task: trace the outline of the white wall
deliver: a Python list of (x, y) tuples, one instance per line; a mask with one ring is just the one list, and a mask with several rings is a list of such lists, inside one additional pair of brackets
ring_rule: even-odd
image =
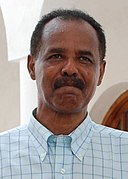
[(8, 48), (8, 59), (9, 61), (18, 60), (26, 56), (29, 52), (29, 47), (31, 35), (34, 28), (39, 18), (40, 13), (43, 2), (43, 0), (1, 0), (1, 6), (4, 18), (4, 22), (6, 27), (6, 32)]
[(20, 120), (19, 113), (20, 115), (19, 108), (20, 108), (19, 103), (19, 72), (18, 63), (9, 63), (7, 60), (7, 49), (6, 38), (5, 29), (2, 16), (1, 9), (0, 10), (0, 52), (0, 132), (8, 129), (20, 124)]
[(36, 82), (30, 79), (30, 78), (27, 68), (27, 59), (25, 58), (20, 61), (20, 114), (21, 124), (23, 124), (29, 121), (30, 117), (31, 114), (33, 109), (37, 107), (37, 95)]

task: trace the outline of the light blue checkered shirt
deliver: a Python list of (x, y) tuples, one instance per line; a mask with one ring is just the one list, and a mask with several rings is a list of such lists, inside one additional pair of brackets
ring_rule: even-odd
[(69, 135), (61, 135), (57, 136), (53, 135), (50, 131), (43, 126), (31, 115), (31, 119), (28, 125), (21, 127), (5, 132), (0, 135), (0, 179), (128, 179), (128, 133), (119, 131), (95, 124), (88, 116), (80, 126), (74, 131)]

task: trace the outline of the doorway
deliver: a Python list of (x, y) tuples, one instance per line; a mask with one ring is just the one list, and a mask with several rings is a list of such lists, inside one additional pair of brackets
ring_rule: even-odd
[(104, 118), (102, 124), (106, 126), (121, 130), (128, 131), (128, 90), (125, 91), (125, 92), (120, 95), (110, 108)]

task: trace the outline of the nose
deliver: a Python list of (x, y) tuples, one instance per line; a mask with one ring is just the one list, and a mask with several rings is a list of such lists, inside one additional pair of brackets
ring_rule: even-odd
[(63, 66), (62, 71), (62, 75), (65, 76), (72, 76), (76, 77), (78, 74), (78, 70), (75, 62), (73, 61), (75, 60), (69, 60), (71, 59), (67, 60), (66, 64)]

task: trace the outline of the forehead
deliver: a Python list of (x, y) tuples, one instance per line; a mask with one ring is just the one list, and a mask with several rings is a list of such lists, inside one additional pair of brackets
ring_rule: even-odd
[(94, 52), (97, 52), (99, 56), (99, 43), (96, 31), (95, 30), (89, 23), (83, 20), (65, 20), (59, 18), (55, 18), (46, 24), (43, 30), (42, 34), (42, 38), (41, 40), (42, 44), (42, 48), (41, 48), (43, 51), (53, 47), (57, 47), (66, 48), (70, 50), (71, 52), (71, 49), (76, 49), (74, 50), (82, 49)]
[(75, 32), (78, 32), (79, 36), (81, 33), (85, 33), (85, 35), (93, 36), (94, 37), (98, 40), (96, 30), (87, 22), (81, 19), (76, 20), (74, 19), (69, 20), (67, 19), (53, 18), (55, 19), (53, 19), (45, 25), (44, 29), (43, 30), (42, 35), (43, 39), (44, 37), (46, 38), (53, 35), (55, 33), (61, 33), (68, 32), (68, 33), (72, 31), (72, 33), (74, 28)]

